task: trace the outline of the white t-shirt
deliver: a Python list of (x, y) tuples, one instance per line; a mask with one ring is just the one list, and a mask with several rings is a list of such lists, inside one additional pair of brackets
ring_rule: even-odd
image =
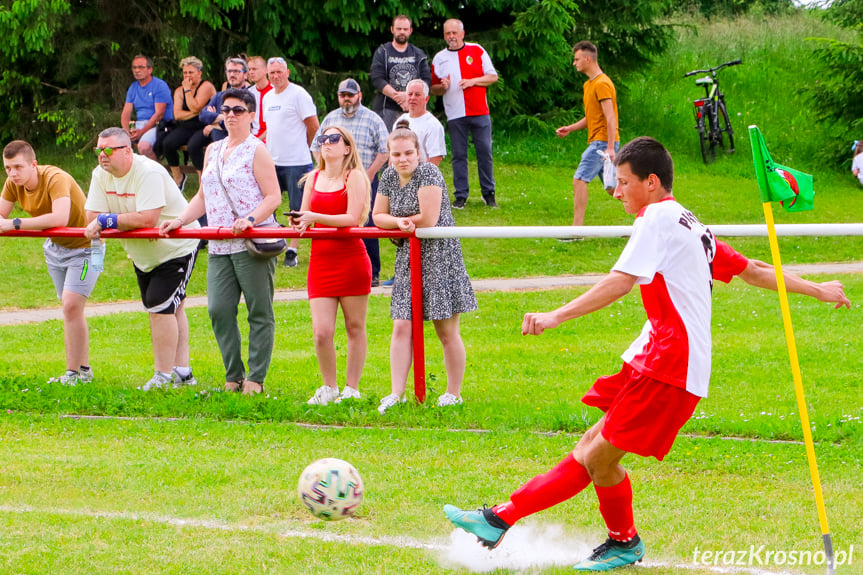
[(394, 127), (401, 121), (406, 119), (409, 123), (409, 128), (416, 133), (419, 140), (422, 161), (428, 161), (430, 157), (446, 156), (445, 132), (443, 126), (431, 112), (427, 112), (421, 116), (416, 118), (411, 117), (409, 113), (405, 113), (398, 117), (393, 125)]
[(277, 93), (275, 87), (264, 95), (262, 104), (263, 120), (267, 127), (267, 146), (276, 166), (304, 166), (312, 163), (312, 157), (309, 149), (306, 126), (303, 120), (317, 115), (316, 107), (310, 95), (301, 87), (291, 82), (283, 92)]
[[(135, 154), (131, 170), (123, 177), (115, 177), (98, 165), (93, 171), (85, 209), (92, 212), (109, 213), (129, 213), (162, 208), (155, 227), (159, 228), (160, 223), (177, 218), (187, 206), (187, 202), (171, 176), (162, 165), (146, 157)], [(166, 238), (153, 241), (149, 239), (123, 239), (119, 240), (137, 268), (145, 272), (150, 271), (159, 265), (172, 259), (190, 254), (197, 249), (199, 239)], [(195, 229), (200, 227), (196, 220), (185, 225), (185, 229)]]
[(863, 184), (863, 152), (854, 157), (852, 164), (852, 170), (859, 170), (857, 177), (861, 184)]
[(631, 236), (613, 269), (635, 276), (641, 289), (642, 300), (648, 319), (640, 335), (622, 355), (622, 359), (640, 373), (668, 384), (682, 388), (699, 397), (707, 397), (711, 370), (712, 341), (711, 337), (712, 287), (711, 264), (717, 248), (712, 232), (672, 198), (645, 207), (635, 220)]

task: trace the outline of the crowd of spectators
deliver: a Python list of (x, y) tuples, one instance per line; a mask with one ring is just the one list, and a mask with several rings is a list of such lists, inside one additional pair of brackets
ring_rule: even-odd
[[(121, 112), (121, 126), (100, 131), (95, 152), (97, 162), (86, 198), (71, 176), (56, 167), (37, 165), (33, 148), (21, 140), (6, 147), (8, 180), (1, 209), (5, 218), (17, 202), (33, 217), (1, 221), (3, 229), (44, 229), (61, 226), (85, 227), (83, 239), (46, 241), (46, 262), (65, 311), (67, 372), (52, 380), (69, 385), (93, 382), (84, 307), (101, 271), (94, 261), (102, 230), (160, 228), (161, 240), (120, 239), (132, 263), (144, 307), (148, 311), (154, 358), (154, 376), (138, 388), (144, 391), (197, 384), (189, 362), (189, 327), (183, 301), (200, 246), (208, 245), (207, 283), (209, 316), (225, 368), (225, 390), (261, 393), (270, 364), (275, 333), (273, 302), (276, 258), (256, 258), (243, 238), (203, 242), (175, 237), (174, 230), (197, 228), (201, 223), (232, 229), (236, 236), (255, 226), (276, 223), (274, 213), (286, 196), (290, 207), (290, 225), (301, 232), (311, 226), (339, 227), (374, 226), (405, 229), (426, 225), (454, 225), (447, 188), (437, 166), (446, 155), (444, 127), (426, 107), (431, 93), (443, 85), (444, 101), (462, 98), (461, 119), (478, 112), (487, 131), (473, 134), (476, 147), (490, 152), (491, 137), (485, 88), (497, 79), (487, 54), (480, 47), (448, 40), (438, 71), (424, 52), (408, 42), (413, 29), (409, 17), (400, 14), (392, 20), (393, 39), (374, 51), (370, 76), (375, 92), (373, 110), (365, 107), (360, 83), (348, 77), (337, 86), (338, 106), (321, 120), (311, 94), (290, 79), (289, 63), (282, 57), (230, 56), (224, 62), (225, 79), (220, 91), (203, 75), (204, 63), (193, 55), (180, 60), (183, 81), (172, 93), (167, 83), (153, 75), (153, 59), (141, 54), (132, 59), (132, 81)], [(332, 240), (312, 240), (307, 280), (315, 344), (323, 384), (308, 403), (322, 405), (360, 397), (359, 382), (366, 356), (366, 314), (370, 289), (381, 284), (378, 239)], [(457, 240), (423, 240), (425, 319), (433, 321), (444, 348), (449, 384), (438, 405), (458, 405), (466, 355), (458, 331), (458, 314), (477, 309)], [(400, 401), (410, 363), (410, 298), (407, 244), (397, 249), (393, 294), (392, 389)], [(346, 385), (340, 393), (337, 381), (335, 324), (341, 306), (348, 337)], [(244, 363), (237, 309), (242, 296), (249, 312), (248, 360)], [(485, 203), (495, 206), (488, 182), (491, 164), (480, 159)], [(285, 251), (284, 266), (297, 267), (299, 240), (293, 239)], [(188, 174), (196, 172), (200, 186), (189, 202), (183, 194)], [(466, 139), (464, 155), (453, 154), (466, 181)], [(457, 29), (463, 39), (463, 23), (449, 19), (444, 30)], [(380, 172), (388, 183), (380, 199), (376, 196)], [(397, 402), (384, 398), (381, 413)], [(392, 153), (393, 167), (385, 169)]]

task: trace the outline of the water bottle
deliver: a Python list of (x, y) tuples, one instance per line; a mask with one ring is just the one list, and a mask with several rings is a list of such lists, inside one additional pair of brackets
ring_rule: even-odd
[(104, 271), (104, 261), (106, 249), (106, 245), (102, 242), (100, 238), (93, 238), (91, 241), (91, 246), (90, 263), (92, 270), (99, 272)]

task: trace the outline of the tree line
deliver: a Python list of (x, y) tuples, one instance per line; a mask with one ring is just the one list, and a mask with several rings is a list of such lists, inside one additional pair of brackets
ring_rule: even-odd
[(0, 68), (0, 133), (4, 140), (19, 136), (37, 141), (52, 138), (63, 144), (80, 145), (106, 125), (117, 122), (126, 90), (131, 82), (130, 63), (135, 54), (152, 56), (156, 75), (176, 87), (180, 81), (179, 59), (191, 54), (205, 61), (205, 77), (221, 86), (225, 57), (239, 53), (287, 57), (293, 78), (309, 90), (321, 110), (334, 108), (336, 84), (349, 74), (361, 82), (369, 105), (373, 91), (367, 77), (372, 55), (378, 45), (392, 39), (389, 29), (393, 15), (406, 14), (415, 22), (411, 41), (431, 56), (444, 47), (442, 28), (444, 20), (455, 17), (464, 21), (467, 41), (478, 42), (488, 50), (502, 80), (488, 93), (494, 121), (527, 128), (546, 119), (580, 108), (583, 78), (572, 69), (571, 45), (585, 38), (599, 45), (602, 68), (614, 78), (639, 68), (663, 53), (672, 36), (674, 10), (697, 10), (709, 16), (737, 13), (752, 5), (788, 6), (791, 0), (608, 0), (599, 3), (586, 0), (431, 0), (419, 3), (400, 0), (128, 0), (5, 0), (0, 3)]

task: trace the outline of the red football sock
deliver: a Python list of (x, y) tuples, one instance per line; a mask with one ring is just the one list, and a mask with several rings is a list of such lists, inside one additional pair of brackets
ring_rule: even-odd
[(599, 501), (601, 513), (604, 519), (611, 538), (618, 541), (626, 542), (632, 539), (637, 534), (634, 524), (632, 504), (633, 496), (629, 476), (625, 475), (624, 480), (616, 485), (608, 487), (602, 487), (594, 485)]
[(494, 513), (510, 526), (523, 517), (533, 514), (553, 506), (573, 497), (590, 484), (591, 480), (587, 471), (570, 453), (558, 464), (546, 473), (535, 477), (522, 486), (512, 494), (509, 501), (493, 508)]

